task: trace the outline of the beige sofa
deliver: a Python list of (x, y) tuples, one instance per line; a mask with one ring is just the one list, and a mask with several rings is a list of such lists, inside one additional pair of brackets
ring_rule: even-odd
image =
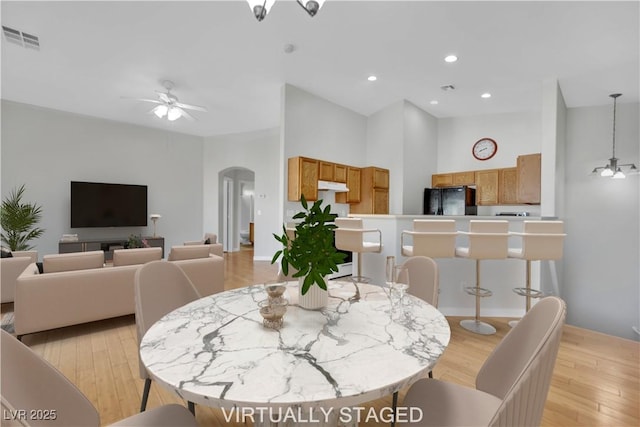
[(9, 303), (14, 301), (15, 287), (17, 279), (22, 272), (31, 264), (37, 262), (38, 254), (35, 250), (28, 251), (13, 251), (11, 258), (2, 258), (0, 261), (0, 303)]
[(190, 241), (184, 242), (184, 246), (198, 245), (198, 246), (202, 245), (206, 245), (209, 247), (211, 255), (215, 255), (223, 257), (223, 247), (221, 243), (217, 243), (217, 235), (212, 233), (205, 233), (203, 240), (194, 241)]
[[(135, 313), (134, 293), (133, 289), (135, 273), (141, 264), (134, 264), (135, 260), (146, 262), (151, 259), (161, 259), (161, 248), (139, 248), (114, 252), (114, 266), (103, 267), (104, 255), (102, 251), (49, 255), (43, 258), (44, 274), (39, 274), (35, 264), (31, 264), (17, 279), (14, 306), (14, 328), (17, 336), (67, 326), (131, 314)], [(202, 295), (208, 295), (224, 290), (224, 268), (222, 258), (214, 256), (204, 258), (186, 259), (175, 261), (184, 271)]]

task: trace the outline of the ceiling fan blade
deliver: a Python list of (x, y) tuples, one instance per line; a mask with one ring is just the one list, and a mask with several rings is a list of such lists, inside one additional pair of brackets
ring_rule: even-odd
[(183, 109), (187, 109), (199, 111), (203, 112), (207, 112), (208, 111), (205, 107), (187, 104), (176, 102), (174, 105)]
[(167, 93), (156, 91), (161, 101), (162, 101), (166, 103), (172, 102), (168, 95)]
[(163, 103), (157, 100), (142, 98), (138, 98), (121, 96), (121, 99), (128, 99), (138, 101), (149, 102), (157, 104), (160, 104)]
[(174, 107), (179, 109), (183, 117), (184, 117), (190, 121), (194, 121), (196, 120), (193, 116), (188, 113), (183, 109), (178, 107)]

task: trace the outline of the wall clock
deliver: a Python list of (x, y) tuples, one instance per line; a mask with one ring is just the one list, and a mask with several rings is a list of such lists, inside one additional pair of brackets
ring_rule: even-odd
[(473, 156), (477, 159), (482, 161), (490, 159), (496, 154), (498, 147), (496, 141), (490, 138), (482, 138), (476, 142), (473, 146), (472, 151)]

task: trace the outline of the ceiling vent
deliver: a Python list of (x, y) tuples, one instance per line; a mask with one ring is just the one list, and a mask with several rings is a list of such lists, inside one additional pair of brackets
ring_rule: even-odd
[(39, 50), (40, 48), (39, 38), (37, 36), (26, 33), (3, 25), (2, 27), (4, 35), (6, 40), (12, 43), (17, 44), (23, 47), (28, 48)]
[(455, 86), (450, 84), (449, 85), (445, 85), (440, 87), (442, 91), (451, 91), (455, 90)]

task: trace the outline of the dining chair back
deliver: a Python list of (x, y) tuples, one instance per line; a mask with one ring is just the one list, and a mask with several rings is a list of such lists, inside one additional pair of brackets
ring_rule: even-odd
[(504, 338), (493, 351), (483, 365), (476, 378), (476, 389), (489, 393), (502, 399), (502, 403), (489, 424), (498, 426), (511, 425), (540, 425), (556, 359), (559, 349), (566, 312), (565, 302), (558, 297), (547, 297), (538, 302)]
[(502, 340), (488, 357), (477, 375), (475, 389), (449, 382), (431, 379), (422, 379), (413, 384), (408, 391), (403, 402), (403, 406), (420, 408), (426, 416), (419, 422), (410, 425), (419, 426), (539, 426), (541, 421), (559, 348), (566, 312), (566, 304), (559, 297), (547, 297), (539, 301)]
[[(160, 260), (147, 263), (138, 269), (135, 275), (134, 285), (135, 303), (135, 313), (138, 341), (138, 345), (149, 328), (162, 317), (175, 309), (202, 297), (189, 279), (179, 266), (172, 262)], [(139, 359), (140, 377), (146, 381), (141, 406), (141, 412), (145, 410), (149, 392), (151, 381), (146, 369)]]
[[(437, 263), (431, 258), (424, 256), (414, 256), (406, 260), (403, 264), (406, 268), (408, 275), (408, 281), (409, 285), (408, 292), (413, 295), (423, 300), (436, 307), (438, 306), (439, 283), (439, 272)], [(408, 283), (402, 272), (398, 280), (402, 283)]]
[[(99, 414), (89, 399), (68, 379), (52, 365), (27, 346), (5, 331), (0, 330), (0, 367), (2, 374), (0, 387), (1, 393), (2, 425), (6, 427), (19, 426), (33, 426), (62, 427), (70, 426), (97, 427), (101, 425)], [(131, 416), (112, 425), (121, 427), (146, 426), (173, 426), (196, 427), (195, 417), (181, 405), (172, 404), (161, 406), (147, 412)]]

